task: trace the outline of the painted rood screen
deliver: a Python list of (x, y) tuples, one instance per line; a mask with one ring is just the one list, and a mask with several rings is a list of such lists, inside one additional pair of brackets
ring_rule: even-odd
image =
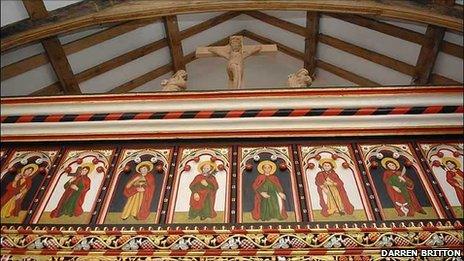
[(463, 213), (463, 144), (455, 142), (386, 142), (380, 143), (361, 142), (357, 144), (337, 143), (307, 143), (282, 145), (276, 144), (230, 144), (206, 146), (200, 144), (173, 146), (137, 146), (123, 143), (109, 146), (95, 147), (76, 147), (44, 146), (31, 148), (10, 146), (2, 149), (1, 192), (1, 216), (3, 224), (94, 225), (212, 224), (274, 224), (311, 222), (318, 223), (331, 222), (335, 223), (407, 220), (435, 220), (460, 218)]

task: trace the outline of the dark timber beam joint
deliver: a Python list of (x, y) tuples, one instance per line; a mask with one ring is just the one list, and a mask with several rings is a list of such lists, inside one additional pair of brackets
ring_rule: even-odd
[(440, 46), (443, 41), (445, 30), (444, 28), (431, 25), (429, 25), (426, 32), (425, 37), (425, 41), (422, 47), (416, 64), (415, 71), (413, 78), (413, 84), (421, 85), (430, 83), (434, 66), (439, 52), (440, 50)]
[(316, 66), (316, 54), (318, 38), (319, 30), (319, 22), (320, 14), (316, 12), (307, 12), (306, 27), (305, 47), (305, 51), (304, 68), (308, 70), (310, 75), (314, 78)]
[[(68, 94), (82, 94), (77, 81), (73, 73), (65, 52), (57, 36), (45, 39), (41, 42), (44, 48), (48, 58), (54, 70), (56, 75), (60, 82), (63, 93)], [(45, 18), (49, 16), (44, 4), (42, 0), (23, 0), (24, 7), (25, 7), (31, 19), (40, 19)]]
[(185, 65), (183, 52), (181, 40), (181, 36), (178, 25), (177, 16), (168, 16), (164, 18), (164, 22), (167, 39), (171, 54), (174, 72), (177, 72), (179, 70), (185, 70)]

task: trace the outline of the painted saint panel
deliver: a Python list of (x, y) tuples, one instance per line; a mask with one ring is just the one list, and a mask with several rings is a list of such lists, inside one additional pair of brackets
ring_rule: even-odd
[(432, 144), (420, 144), (421, 149), (426, 158), (428, 163), (432, 170), (432, 172), (441, 188), (447, 201), (452, 208), (452, 212), (456, 218), (462, 218), (464, 214), (463, 211), (464, 202), (463, 167), (463, 144), (454, 143), (444, 144)]
[(238, 191), (238, 216), (239, 222), (247, 223), (268, 222), (292, 222), (301, 221), (299, 210), (298, 198), (296, 186), (296, 181), (289, 147), (284, 146), (282, 147), (241, 147), (239, 150), (239, 159), (240, 165), (238, 179), (239, 188)]
[(362, 179), (356, 166), (353, 159), (353, 155), (348, 146), (342, 146), (332, 145), (330, 146), (300, 146), (299, 151), (301, 158), (301, 165), (304, 179), (303, 183), (305, 188), (307, 204), (309, 211), (309, 216), (311, 221), (361, 221), (374, 220), (362, 182)]
[(371, 145), (359, 145), (364, 158), (364, 162), (368, 170), (370, 179), (376, 194), (376, 198), (377, 202), (380, 207), (380, 212), (384, 220), (430, 219), (444, 218), (443, 212), (437, 199), (433, 193), (433, 189), (428, 182), (418, 163), (417, 159), (413, 157), (409, 145), (405, 144), (375, 144)]
[(1, 174), (1, 216), (2, 223), (22, 223), (33, 201), (57, 155), (58, 150), (46, 150), (42, 151), (15, 151), (3, 167)]
[(159, 214), (161, 205), (161, 198), (164, 193), (169, 168), (171, 160), (171, 149), (124, 149), (122, 152), (112, 179), (98, 222), (100, 224), (145, 224), (158, 223)]
[(171, 201), (167, 222), (170, 223), (225, 223), (229, 221), (230, 176), (231, 176), (231, 148), (181, 148), (179, 152), (179, 156), (174, 179)]
[(32, 223), (79, 224), (85, 224), (89, 223), (97, 202), (97, 198), (101, 190), (114, 150), (109, 149), (105, 150), (68, 150), (64, 156), (48, 189), (45, 198), (33, 219)]

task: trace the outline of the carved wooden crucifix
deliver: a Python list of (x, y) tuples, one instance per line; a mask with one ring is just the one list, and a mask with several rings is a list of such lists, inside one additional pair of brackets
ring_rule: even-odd
[(239, 89), (243, 87), (244, 60), (250, 56), (261, 53), (273, 53), (277, 52), (277, 47), (275, 44), (269, 45), (243, 45), (243, 36), (231, 36), (228, 45), (224, 46), (212, 47), (198, 47), (196, 50), (196, 58), (215, 57), (222, 57), (228, 60), (227, 71), (229, 79), (229, 88), (235, 89)]

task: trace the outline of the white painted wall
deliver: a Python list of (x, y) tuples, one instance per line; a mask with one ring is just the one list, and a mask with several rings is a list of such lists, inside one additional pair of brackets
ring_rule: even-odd
[[(320, 21), (320, 31), (326, 34), (414, 65), (421, 48), (418, 45), (323, 15)], [(68, 56), (73, 72), (77, 73), (144, 45), (165, 37), (164, 27), (162, 23), (158, 22), (122, 35)], [(241, 15), (217, 26), (183, 41), (184, 55), (194, 51), (197, 46), (204, 46), (244, 29), (271, 39), (303, 52), (304, 48), (304, 38), (294, 34), (256, 20), (245, 15)], [(272, 55), (263, 55), (249, 58), (246, 62), (245, 71), (245, 88), (278, 88), (286, 86), (287, 75), (294, 72), (303, 66), (303, 62), (282, 53)], [(83, 93), (101, 93), (109, 90), (170, 62), (169, 48), (164, 48), (154, 53), (145, 56), (80, 84)], [(384, 85), (395, 85), (410, 84), (411, 77), (344, 52), (319, 43), (317, 57), (320, 59)], [(198, 59), (186, 66), (189, 75), (188, 90), (204, 90), (227, 89), (226, 69), (226, 61), (220, 58)], [(50, 65), (45, 65), (31, 71), (1, 82), (2, 96), (15, 96), (26, 95), (56, 82), (56, 77)], [(461, 59), (441, 53), (436, 64), (435, 72), (459, 81), (463, 81), (463, 64)], [(0, 1), (2, 9), (2, 25), (26, 18), (27, 14), (19, 1)], [(3, 54), (1, 65), (4, 66), (44, 51), (42, 46), (38, 44)], [(356, 85), (318, 68), (317, 77), (312, 86), (352, 86)], [(205, 13), (199, 14), (178, 15), (180, 30), (182, 30), (216, 16), (221, 13)], [(266, 13), (305, 27), (306, 21), (306, 12), (280, 11), (270, 11)], [(168, 73), (131, 91), (134, 92), (147, 92), (161, 90), (160, 82), (172, 74)], [(70, 42), (103, 29), (99, 28), (59, 37), (62, 43)], [(386, 22), (423, 33), (427, 27), (423, 25), (390, 20)], [(48, 11), (77, 2), (77, 0), (63, 1), (50, 0), (45, 2)], [(463, 36), (447, 32), (445, 40), (461, 45), (463, 45)], [(246, 44), (254, 44), (250, 39), (246, 39)]]
[(46, 8), (48, 11), (52, 11), (56, 9), (60, 8), (83, 1), (84, 0), (58, 0), (60, 1), (54, 0), (44, 0), (44, 4)]
[(0, 1), (1, 13), (1, 25), (2, 27), (8, 24), (10, 24), (20, 20), (25, 19), (29, 17), (28, 14), (21, 1), (15, 1), (17, 0), (9, 1), (2, 1), (4, 0)]

